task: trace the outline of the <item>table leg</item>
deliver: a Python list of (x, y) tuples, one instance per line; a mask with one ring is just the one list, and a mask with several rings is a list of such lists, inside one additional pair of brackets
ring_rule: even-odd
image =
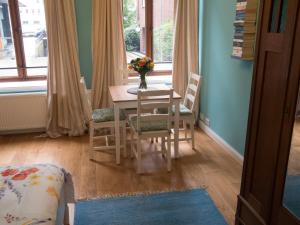
[(179, 156), (179, 117), (180, 103), (179, 101), (175, 101), (175, 115), (174, 122), (175, 120), (174, 129), (174, 146), (175, 158), (178, 158)]
[(120, 114), (119, 116), (120, 111), (119, 106), (116, 104), (114, 104), (114, 112), (115, 128), (115, 137), (116, 153), (116, 163), (119, 164), (120, 164)]

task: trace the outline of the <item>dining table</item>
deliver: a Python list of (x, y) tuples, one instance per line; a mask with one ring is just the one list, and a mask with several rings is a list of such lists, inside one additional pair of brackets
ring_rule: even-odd
[[(109, 86), (109, 90), (113, 105), (114, 109), (115, 134), (116, 158), (117, 164), (120, 164), (121, 147), (120, 142), (120, 109), (128, 109), (137, 108), (138, 103), (137, 102), (137, 94), (132, 94), (127, 91), (133, 88), (137, 85), (118, 85), (116, 86)], [(174, 91), (173, 98), (173, 103), (175, 107), (175, 111), (173, 120), (174, 122), (174, 154), (175, 158), (179, 158), (179, 124), (180, 108), (181, 96)], [(149, 85), (148, 89), (165, 90), (171, 88), (166, 85), (162, 84), (157, 84), (155, 85)], [(167, 99), (167, 96), (160, 96), (159, 98), (160, 100)]]

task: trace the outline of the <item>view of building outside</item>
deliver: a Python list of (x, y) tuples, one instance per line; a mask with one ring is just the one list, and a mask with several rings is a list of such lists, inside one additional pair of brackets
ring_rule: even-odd
[[(24, 45), (24, 50), (28, 76), (40, 75), (45, 75), (47, 72), (48, 57), (47, 38), (45, 18), (44, 5), (43, 0), (18, 0), (22, 32), (22, 36)], [(8, 0), (0, 0), (0, 76), (17, 76), (18, 74), (16, 68), (16, 60), (11, 23), (11, 20), (9, 11)]]
[(26, 67), (39, 67), (35, 68), (27, 69), (27, 73), (32, 76), (37, 75), (46, 75), (47, 71), (48, 59), (47, 39), (46, 28), (45, 14), (44, 7), (44, 0), (18, 0), (19, 4), (20, 17), (22, 29), (22, 35), (23, 39), (26, 62)]
[[(15, 56), (13, 39), (12, 35), (12, 31), (10, 18), (8, 6), (8, 0), (0, 0), (0, 21), (1, 19), (0, 26), (0, 68), (16, 68), (17, 66)], [(18, 73), (16, 69), (1, 69), (0, 72), (0, 76), (17, 76)]]
[[(153, 0), (153, 54), (154, 60), (156, 64), (156, 69), (160, 70), (161, 69), (172, 70), (172, 54), (173, 44), (174, 24), (173, 25), (174, 18), (174, 0)], [(146, 35), (145, 12), (145, 0), (124, 0), (123, 12), (124, 14), (124, 21), (125, 41), (127, 53), (127, 58), (129, 63), (133, 59), (146, 54)]]

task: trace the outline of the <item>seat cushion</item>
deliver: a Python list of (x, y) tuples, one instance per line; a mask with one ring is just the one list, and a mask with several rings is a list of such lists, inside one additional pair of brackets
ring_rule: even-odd
[[(141, 118), (140, 125), (141, 132), (153, 131), (157, 131), (168, 130), (168, 122), (165, 120), (158, 121), (154, 121), (148, 122), (150, 121), (143, 121)], [(129, 121), (130, 121), (131, 127), (132, 125), (137, 132), (137, 116), (132, 116)]]
[[(101, 109), (98, 109), (94, 110), (92, 116), (93, 122), (97, 123), (106, 122), (114, 121), (114, 109), (112, 108), (105, 108)], [(120, 110), (120, 120), (122, 121), (126, 119), (126, 115), (124, 110)]]
[[(192, 113), (192, 111), (185, 106), (186, 105), (180, 104), (180, 115), (191, 115)], [(164, 114), (168, 113), (168, 110), (165, 108), (159, 108), (161, 109), (157, 109), (157, 113), (161, 113)], [(172, 108), (173, 116), (175, 113), (175, 106), (173, 106)]]

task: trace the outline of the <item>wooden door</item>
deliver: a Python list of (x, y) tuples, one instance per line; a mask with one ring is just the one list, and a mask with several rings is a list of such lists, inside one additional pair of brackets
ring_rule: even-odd
[(289, 152), (298, 89), (300, 72), (299, 67), (300, 60), (299, 45), (300, 38), (299, 34), (300, 26), (299, 8), (300, 4), (300, 0), (265, 0), (260, 3), (260, 12), (258, 36), (257, 40), (255, 66), (252, 89), (245, 158), (242, 182), (241, 193), (238, 198), (238, 205), (236, 217), (236, 224), (247, 224), (251, 225), (272, 224), (299, 224), (297, 220), (284, 223), (287, 219), (285, 212), (282, 205), (282, 192), (284, 184), (286, 168)]

